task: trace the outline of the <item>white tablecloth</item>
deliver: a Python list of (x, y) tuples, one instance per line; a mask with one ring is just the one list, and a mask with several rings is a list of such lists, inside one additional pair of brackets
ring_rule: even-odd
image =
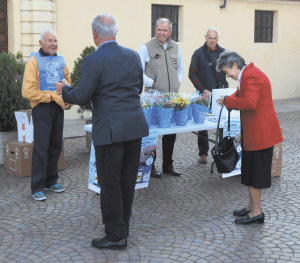
[[(158, 135), (171, 134), (186, 132), (196, 131), (213, 129), (217, 129), (218, 116), (207, 116), (205, 122), (202, 124), (197, 124), (190, 120), (186, 126), (176, 126), (173, 122), (170, 128), (159, 128), (155, 126), (151, 126), (149, 130), (156, 130), (158, 131)], [(84, 125), (84, 129), (87, 131), (92, 132), (92, 124)], [(227, 118), (226, 117), (222, 117), (220, 123), (220, 128), (222, 128), (227, 120)]]

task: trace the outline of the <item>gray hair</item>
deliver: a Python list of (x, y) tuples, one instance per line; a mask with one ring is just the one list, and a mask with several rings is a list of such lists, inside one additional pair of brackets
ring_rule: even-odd
[(104, 38), (116, 37), (118, 30), (117, 22), (115, 18), (112, 15), (103, 13), (105, 14), (101, 14), (95, 17), (92, 22), (92, 29), (94, 29), (99, 37)]
[(213, 31), (217, 32), (217, 33), (219, 37), (219, 30), (213, 27), (209, 27), (211, 28), (208, 28), (206, 32), (206, 37), (208, 33), (208, 32)]
[(225, 67), (231, 69), (232, 67), (235, 62), (238, 68), (238, 69), (242, 70), (245, 65), (246, 65), (245, 62), (244, 58), (239, 55), (238, 53), (229, 51), (223, 51), (225, 52), (221, 53), (219, 58), (217, 61), (217, 63), (216, 68), (217, 72), (221, 72)]
[(167, 23), (169, 24), (169, 30), (172, 30), (172, 23), (169, 19), (165, 18), (159, 18), (156, 22), (156, 28), (158, 24), (162, 24)]
[(45, 43), (44, 40), (46, 34), (54, 34), (56, 37), (57, 39), (57, 35), (53, 30), (47, 29), (48, 30), (45, 30), (41, 33), (40, 37), (40, 41), (42, 41), (42, 43)]

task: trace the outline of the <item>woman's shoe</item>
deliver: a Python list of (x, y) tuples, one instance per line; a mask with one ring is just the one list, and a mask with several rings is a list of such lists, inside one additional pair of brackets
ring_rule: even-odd
[(242, 217), (248, 214), (248, 212), (249, 214), (251, 210), (246, 210), (246, 208), (244, 208), (240, 210), (235, 210), (233, 213), (234, 216)]
[(265, 216), (264, 213), (261, 213), (260, 215), (250, 218), (249, 215), (247, 215), (243, 217), (236, 219), (235, 222), (237, 224), (248, 224), (257, 223), (255, 222), (260, 223), (264, 223)]

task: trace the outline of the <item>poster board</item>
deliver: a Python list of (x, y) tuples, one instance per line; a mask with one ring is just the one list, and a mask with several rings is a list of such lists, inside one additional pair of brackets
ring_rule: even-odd
[[(156, 147), (158, 142), (158, 132), (155, 130), (150, 130), (148, 136), (143, 138), (142, 141), (139, 170), (138, 171), (135, 189), (139, 189), (148, 187), (149, 183), (151, 170)], [(95, 150), (92, 142), (91, 149), (90, 158), (89, 173), (88, 188), (96, 193), (100, 193), (101, 189), (98, 183), (98, 177), (96, 165), (96, 161)]]

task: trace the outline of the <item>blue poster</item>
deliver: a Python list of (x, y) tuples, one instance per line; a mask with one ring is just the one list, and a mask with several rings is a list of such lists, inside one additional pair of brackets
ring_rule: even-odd
[[(140, 164), (137, 176), (137, 179), (135, 189), (145, 188), (148, 187), (150, 176), (156, 146), (158, 142), (158, 132), (154, 130), (149, 130), (149, 136), (143, 138), (142, 143), (140, 159)], [(98, 184), (98, 180), (96, 164), (95, 150), (92, 142), (91, 149), (90, 158), (89, 175), (88, 188), (96, 193), (100, 193), (100, 188)]]

